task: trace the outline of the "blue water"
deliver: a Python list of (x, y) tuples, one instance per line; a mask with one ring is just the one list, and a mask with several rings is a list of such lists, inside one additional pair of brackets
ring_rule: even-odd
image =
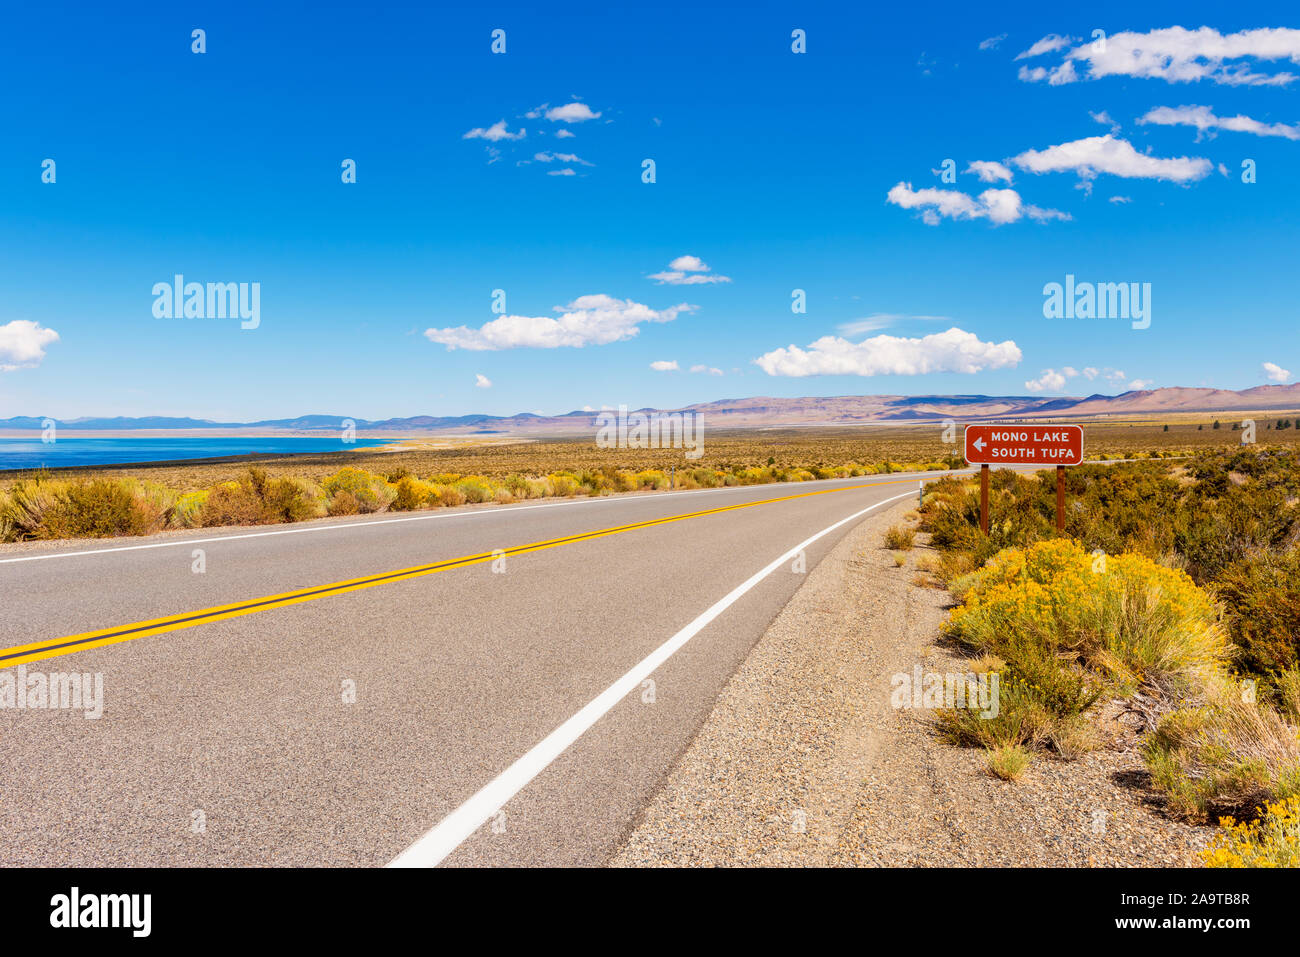
[(265, 453), (277, 454), (351, 451), (386, 444), (391, 440), (377, 439), (359, 439), (345, 445), (337, 435), (329, 438), (305, 437), (241, 437), (209, 438), (205, 437), (93, 438), (60, 438), (54, 443), (42, 443), (38, 432), (31, 438), (0, 438), (0, 469), (24, 469), (145, 462)]

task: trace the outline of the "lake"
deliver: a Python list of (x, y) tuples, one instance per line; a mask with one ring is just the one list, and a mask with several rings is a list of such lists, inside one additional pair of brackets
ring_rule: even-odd
[(378, 439), (359, 439), (345, 445), (337, 435), (328, 438), (314, 437), (164, 437), (60, 438), (54, 443), (43, 443), (38, 432), (31, 438), (0, 438), (0, 469), (25, 469), (132, 463), (242, 455), (253, 453), (288, 454), (348, 451), (388, 444), (392, 440)]

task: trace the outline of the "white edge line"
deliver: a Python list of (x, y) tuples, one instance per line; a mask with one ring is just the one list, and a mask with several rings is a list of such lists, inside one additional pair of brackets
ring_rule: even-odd
[(397, 868), (435, 867), (567, 749), (593, 725), (692, 638), (730, 606), (767, 576), (814, 542), (838, 528), (885, 504), (916, 495), (915, 491), (909, 491), (873, 504), (831, 525), (790, 549), (738, 586), (665, 642), (411, 845), (387, 866)]
[[(561, 502), (510, 506), (501, 508), (421, 515), (338, 524), (285, 529), (124, 546), (119, 546), (6, 558), (0, 558), (1, 564), (76, 557), (90, 555), (202, 544), (275, 536), (339, 530), (399, 523), (488, 515), (498, 515), (521, 510), (540, 509), (630, 500), (657, 501), (667, 497), (738, 491), (742, 489), (755, 489), (772, 485), (795, 485), (804, 486), (820, 482), (851, 482), (875, 477), (863, 476), (856, 478), (817, 480), (795, 483), (763, 483), (759, 485), (711, 489), (687, 490), (645, 495), (615, 495)], [(898, 475), (955, 474), (963, 469), (944, 472), (892, 473)], [(866, 484), (885, 484), (889, 479)]]

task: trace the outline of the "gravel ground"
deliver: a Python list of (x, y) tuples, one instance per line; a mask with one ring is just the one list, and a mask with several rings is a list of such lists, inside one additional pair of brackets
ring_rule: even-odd
[(949, 746), (934, 735), (931, 711), (892, 708), (891, 677), (921, 664), (926, 671), (965, 672), (959, 655), (935, 643), (949, 598), (945, 590), (920, 586), (916, 564), (930, 549), (914, 548), (901, 568), (882, 544), (883, 530), (901, 521), (912, 504), (906, 501), (856, 527), (813, 571), (721, 693), (716, 707), (612, 859), (611, 866), (1193, 866), (1211, 831), (1164, 817), (1146, 783), (1132, 732), (1116, 719), (1113, 707), (1098, 714), (1106, 745), (1072, 763), (1038, 755), (1018, 783), (1001, 782), (986, 771), (983, 751)]

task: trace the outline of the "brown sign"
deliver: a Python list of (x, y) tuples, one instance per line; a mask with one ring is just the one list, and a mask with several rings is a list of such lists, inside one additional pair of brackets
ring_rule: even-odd
[(965, 457), (968, 463), (982, 465), (1021, 465), (1066, 466), (1083, 464), (1083, 444), (1082, 427), (1074, 425), (968, 425), (965, 429)]

